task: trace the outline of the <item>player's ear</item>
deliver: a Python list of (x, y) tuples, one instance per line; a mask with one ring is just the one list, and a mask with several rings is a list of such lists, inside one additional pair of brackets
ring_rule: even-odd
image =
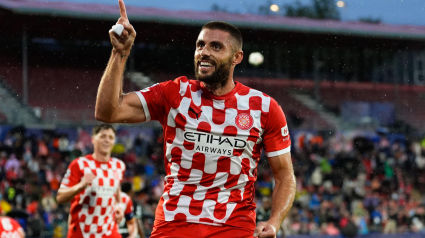
[(243, 59), (243, 52), (242, 50), (238, 50), (235, 54), (234, 56), (233, 65), (237, 65), (237, 64), (241, 63), (241, 62)]

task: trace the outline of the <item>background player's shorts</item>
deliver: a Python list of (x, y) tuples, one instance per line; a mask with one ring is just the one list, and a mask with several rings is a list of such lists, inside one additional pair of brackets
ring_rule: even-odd
[(161, 221), (156, 221), (150, 238), (215, 238), (213, 237), (222, 238), (252, 238), (254, 231), (255, 227), (251, 229), (247, 228), (242, 228), (225, 225), (223, 226), (215, 226), (196, 223), (183, 222), (169, 221), (171, 222)]

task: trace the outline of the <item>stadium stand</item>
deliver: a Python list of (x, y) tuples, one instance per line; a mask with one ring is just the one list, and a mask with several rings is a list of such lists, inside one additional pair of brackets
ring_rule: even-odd
[(0, 112), (0, 124), (2, 122), (6, 122), (7, 121), (7, 117), (5, 115)]
[(396, 115), (398, 119), (403, 120), (422, 131), (425, 126), (425, 111), (422, 109), (425, 102), (425, 89), (423, 86), (409, 85), (403, 85), (368, 83), (327, 82), (325, 81), (320, 84), (320, 96), (323, 103), (333, 109), (340, 110), (342, 103), (349, 101), (366, 102), (389, 102), (394, 104), (396, 109)]
[(282, 108), (290, 124), (297, 128), (304, 129), (330, 130), (335, 128), (325, 120), (317, 113), (304, 105), (299, 101), (292, 97), (289, 92), (292, 90), (309, 91), (313, 88), (312, 81), (302, 80), (267, 79), (261, 78), (241, 78), (239, 77), (234, 80), (239, 81), (246, 85), (263, 92), (274, 98)]

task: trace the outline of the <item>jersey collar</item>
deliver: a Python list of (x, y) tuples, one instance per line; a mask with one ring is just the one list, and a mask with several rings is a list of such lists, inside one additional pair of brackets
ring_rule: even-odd
[(239, 90), (242, 85), (242, 84), (234, 80), (235, 86), (231, 91), (226, 94), (219, 96), (217, 96), (213, 94), (198, 80), (197, 81), (198, 86), (203, 92), (204, 96), (205, 96), (212, 99), (219, 100), (225, 100), (230, 98), (234, 96)]

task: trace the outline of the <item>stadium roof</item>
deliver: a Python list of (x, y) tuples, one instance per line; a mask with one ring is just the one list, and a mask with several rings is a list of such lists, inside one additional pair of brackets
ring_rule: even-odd
[[(357, 36), (411, 40), (425, 40), (425, 27), (421, 26), (403, 25), (376, 24), (361, 22), (348, 22), (332, 20), (316, 20), (304, 18), (294, 18), (279, 16), (269, 16), (220, 12), (179, 11), (131, 6), (127, 6), (127, 13), (131, 21), (191, 25), (198, 26), (202, 25), (211, 20), (222, 20), (233, 24), (241, 28), (312, 33), (352, 35)], [(92, 4), (87, 4), (68, 2), (47, 2), (32, 0), (0, 0), (0, 7), (16, 14), (25, 15), (40, 15), (56, 17), (65, 17), (85, 19), (111, 20), (114, 21), (119, 17), (119, 12), (118, 5)]]

